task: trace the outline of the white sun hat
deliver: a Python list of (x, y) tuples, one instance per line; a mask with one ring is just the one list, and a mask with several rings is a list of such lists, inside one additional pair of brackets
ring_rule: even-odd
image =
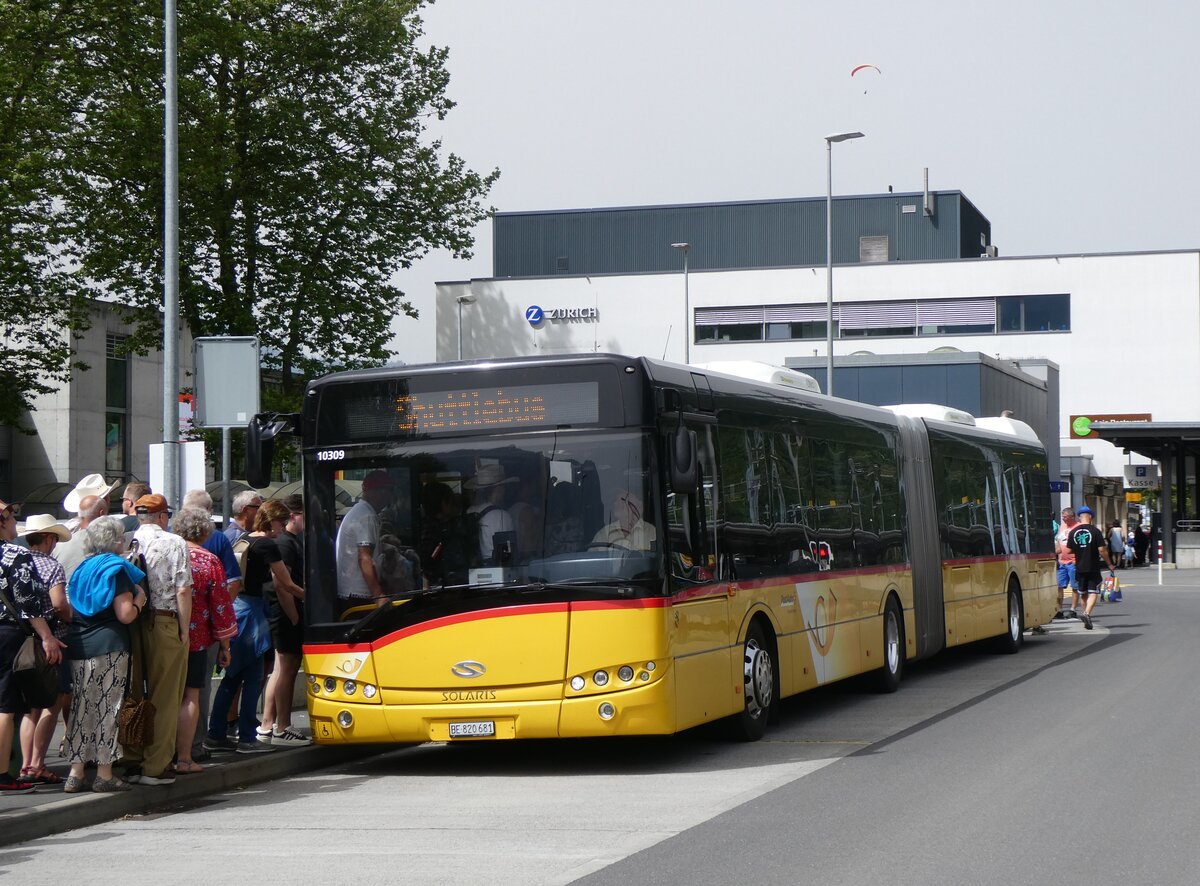
[(101, 474), (94, 473), (86, 476), (79, 481), (72, 491), (67, 494), (63, 501), (63, 507), (67, 512), (77, 514), (79, 510), (81, 499), (90, 495), (95, 495), (101, 498), (105, 498), (119, 485), (120, 481), (116, 481), (109, 485)]
[(47, 533), (55, 535), (61, 541), (68, 541), (71, 537), (70, 531), (51, 514), (35, 514), (27, 517), (21, 535), (26, 536), (41, 533)]

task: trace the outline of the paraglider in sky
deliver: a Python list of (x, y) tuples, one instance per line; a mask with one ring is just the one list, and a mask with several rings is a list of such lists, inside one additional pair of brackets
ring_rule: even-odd
[(867, 90), (865, 83), (870, 79), (881, 74), (880, 68), (872, 64), (861, 64), (854, 67), (851, 72), (851, 78), (859, 77), (864, 83), (863, 93), (866, 94)]

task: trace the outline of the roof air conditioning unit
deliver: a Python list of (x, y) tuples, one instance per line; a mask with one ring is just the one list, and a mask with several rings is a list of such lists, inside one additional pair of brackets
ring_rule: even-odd
[(988, 245), (984, 247), (984, 251), (980, 257), (987, 258), (993, 258), (998, 257), (998, 248), (994, 245)]

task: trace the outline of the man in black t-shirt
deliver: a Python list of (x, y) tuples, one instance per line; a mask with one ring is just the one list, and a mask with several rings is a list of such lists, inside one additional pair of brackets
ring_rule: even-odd
[(1104, 532), (1093, 524), (1093, 511), (1085, 505), (1076, 512), (1080, 522), (1068, 532), (1066, 542), (1069, 549), (1076, 555), (1076, 576), (1080, 595), (1083, 599), (1084, 611), (1082, 618), (1085, 628), (1089, 630), (1093, 628), (1091, 613), (1099, 596), (1102, 579), (1101, 563), (1106, 564), (1111, 576), (1114, 569)]

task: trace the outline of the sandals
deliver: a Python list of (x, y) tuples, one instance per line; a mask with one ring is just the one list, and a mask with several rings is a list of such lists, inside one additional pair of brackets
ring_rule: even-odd
[(56, 773), (43, 766), (39, 769), (29, 768), (21, 770), (19, 780), (24, 783), (34, 785), (58, 785), (63, 783), (63, 779)]
[(172, 770), (176, 775), (196, 774), (204, 771), (204, 767), (192, 760), (180, 760), (173, 763)]
[(91, 790), (93, 785), (91, 781), (85, 778), (78, 778), (74, 776), (68, 776), (65, 782), (63, 789), (65, 793), (78, 793)]

